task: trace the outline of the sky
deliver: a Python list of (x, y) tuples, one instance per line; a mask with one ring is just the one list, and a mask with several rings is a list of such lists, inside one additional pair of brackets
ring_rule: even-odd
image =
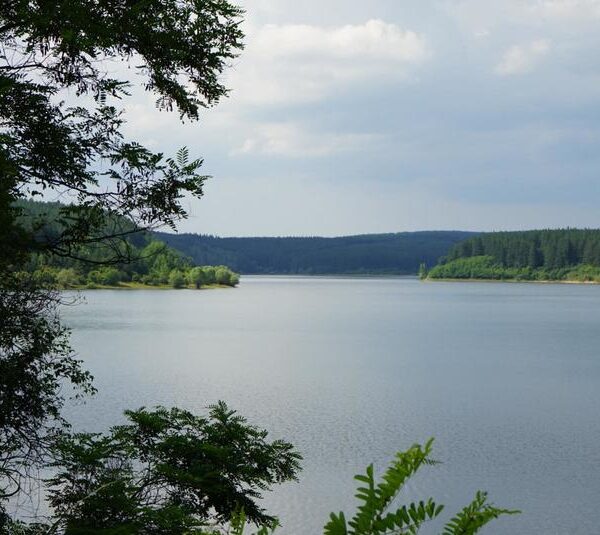
[(499, 230), (557, 227), (600, 227), (600, 0), (245, 0), (245, 49), (224, 75), (232, 94), (213, 109), (204, 111), (199, 122), (182, 125), (176, 113), (157, 112), (152, 95), (137, 93), (128, 109), (127, 134), (156, 150), (170, 154), (185, 144), (192, 155), (204, 158), (204, 172), (213, 177), (206, 183), (204, 199), (183, 202), (191, 216), (179, 225), (179, 231), (226, 236), (336, 235), (440, 229)]

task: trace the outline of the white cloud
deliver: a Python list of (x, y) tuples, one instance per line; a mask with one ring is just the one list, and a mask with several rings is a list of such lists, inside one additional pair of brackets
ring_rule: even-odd
[(230, 82), (235, 91), (234, 98), (246, 103), (263, 104), (281, 104), (317, 101), (356, 82), (376, 84), (387, 83), (391, 80), (406, 79), (411, 68), (427, 60), (430, 53), (424, 37), (414, 32), (380, 20), (370, 20), (363, 24), (328, 27), (312, 25), (265, 25), (254, 31), (250, 28), (248, 32), (248, 46), (232, 76)]
[(550, 48), (550, 41), (541, 39), (534, 41), (527, 45), (516, 45), (509, 48), (505, 53), (500, 62), (495, 69), (495, 73), (501, 76), (507, 76), (520, 74), (528, 72), (535, 66), (537, 62), (549, 52)]
[(320, 157), (350, 150), (357, 150), (372, 142), (376, 136), (365, 134), (337, 134), (318, 132), (308, 132), (295, 123), (271, 123), (258, 126), (253, 135), (245, 140), (240, 148), (234, 151), (232, 155), (251, 154), (259, 154), (275, 156), (298, 157)]
[(368, 59), (378, 61), (386, 60), (413, 63), (417, 63), (426, 58), (426, 51), (422, 38), (414, 32), (402, 30), (398, 26), (379, 20), (371, 20), (362, 25), (349, 25), (333, 28), (305, 25), (265, 25), (256, 37), (253, 46), (262, 56), (279, 57), (308, 57), (361, 60)]

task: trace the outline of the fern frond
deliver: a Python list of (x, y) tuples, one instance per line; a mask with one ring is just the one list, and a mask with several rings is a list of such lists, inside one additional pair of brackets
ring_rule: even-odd
[(324, 526), (324, 535), (349, 535), (348, 533), (346, 520), (343, 512), (340, 512), (338, 516), (334, 513), (331, 513), (329, 522)]
[(177, 153), (176, 157), (179, 168), (183, 168), (184, 167), (188, 164), (189, 158), (189, 153), (188, 148), (184, 146), (177, 151)]
[[(431, 499), (401, 506), (394, 511), (388, 511), (409, 478), (413, 476), (423, 465), (435, 465), (439, 463), (430, 458), (433, 438), (422, 446), (417, 444), (405, 451), (397, 453), (394, 460), (384, 473), (379, 484), (375, 481), (373, 465), (367, 467), (365, 474), (356, 475), (355, 480), (360, 482), (355, 495), (360, 502), (355, 515), (347, 522), (343, 513), (332, 513), (324, 529), (324, 535), (416, 535), (424, 523), (438, 517), (444, 509), (443, 505), (438, 504)], [(501, 515), (514, 514), (520, 512), (496, 508), (488, 503), (486, 493), (478, 492), (474, 500), (446, 524), (443, 535), (473, 535), (489, 522)]]
[(487, 493), (478, 491), (473, 501), (448, 522), (444, 528), (443, 535), (471, 535), (476, 533), (483, 527), (491, 521), (502, 515), (512, 515), (521, 513), (517, 510), (510, 510), (497, 508), (487, 502)]

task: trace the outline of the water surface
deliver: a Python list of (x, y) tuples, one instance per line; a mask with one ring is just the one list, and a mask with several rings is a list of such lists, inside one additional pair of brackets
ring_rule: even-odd
[(280, 487), (266, 499), (270, 511), (279, 515), (284, 525), (281, 534), (319, 534), (331, 510), (350, 510), (354, 504), (352, 476), (372, 462), (381, 470), (398, 450), (435, 436), (435, 455), (444, 464), (426, 470), (407, 488), (407, 498), (433, 496), (446, 505), (449, 514), (468, 502), (477, 489), (488, 490), (495, 504), (524, 510), (521, 516), (497, 521), (486, 533), (594, 534), (600, 532), (600, 286), (481, 283), (423, 283), (411, 278), (368, 279), (344, 278), (244, 277), (239, 289), (202, 291), (84, 291), (86, 304), (65, 309), (65, 320), (73, 327), (75, 347), (95, 377), (99, 394), (84, 407), (71, 407), (70, 414), (77, 427), (99, 431), (121, 420), (123, 409), (157, 405), (178, 405), (198, 411), (222, 398), (256, 424), (295, 444), (305, 457), (300, 482)]

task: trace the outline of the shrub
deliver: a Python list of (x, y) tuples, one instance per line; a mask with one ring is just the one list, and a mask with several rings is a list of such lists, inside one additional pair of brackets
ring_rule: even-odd
[(190, 268), (186, 274), (187, 280), (189, 284), (196, 287), (196, 289), (199, 289), (205, 281), (205, 276), (202, 268), (198, 267)]
[(169, 284), (174, 288), (179, 289), (184, 287), (186, 282), (182, 272), (179, 270), (174, 269), (170, 272), (168, 280)]
[(98, 270), (90, 271), (88, 274), (88, 281), (96, 284), (108, 286), (117, 286), (124, 278), (124, 274), (120, 271), (115, 268), (109, 267)]
[(81, 278), (77, 272), (72, 268), (66, 268), (58, 271), (56, 275), (56, 281), (58, 285), (62, 288), (70, 288), (81, 284)]
[(42, 286), (52, 285), (56, 283), (56, 273), (51, 269), (47, 267), (34, 271), (33, 275), (34, 281), (38, 284)]
[(205, 284), (215, 284), (216, 282), (215, 272), (215, 268), (211, 266), (203, 266), (202, 269), (204, 276)]

